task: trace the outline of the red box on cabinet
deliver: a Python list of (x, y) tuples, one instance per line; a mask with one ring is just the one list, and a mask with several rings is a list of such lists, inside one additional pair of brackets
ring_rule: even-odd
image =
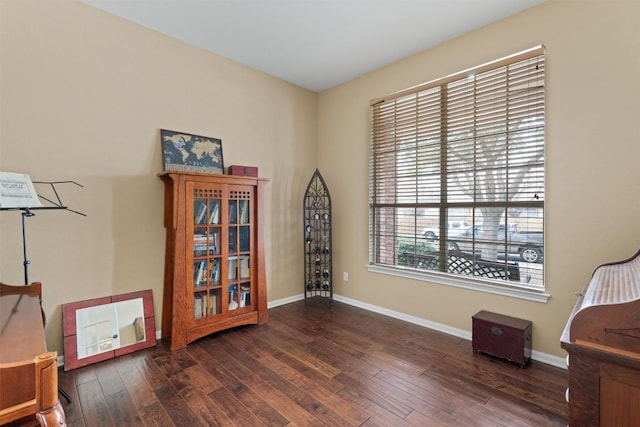
[(231, 175), (245, 176), (258, 177), (258, 167), (248, 166), (233, 165), (228, 167), (228, 174)]

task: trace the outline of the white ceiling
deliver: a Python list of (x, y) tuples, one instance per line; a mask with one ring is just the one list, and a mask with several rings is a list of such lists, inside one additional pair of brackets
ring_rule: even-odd
[(319, 92), (342, 83), (538, 4), (546, 0), (82, 0), (83, 2), (116, 15), (310, 90)]

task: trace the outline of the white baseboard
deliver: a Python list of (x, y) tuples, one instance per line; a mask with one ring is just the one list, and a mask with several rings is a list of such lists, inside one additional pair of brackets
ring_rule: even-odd
[(304, 299), (304, 294), (300, 294), (294, 295), (290, 297), (285, 298), (269, 302), (268, 303), (268, 307), (269, 309), (290, 303), (298, 301)]

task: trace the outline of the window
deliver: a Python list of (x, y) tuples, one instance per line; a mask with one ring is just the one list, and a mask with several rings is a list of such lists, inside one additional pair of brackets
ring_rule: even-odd
[(533, 291), (544, 291), (544, 148), (545, 126), (544, 96), (545, 72), (544, 50), (541, 46), (379, 99), (371, 101), (371, 137), (369, 190), (370, 194), (370, 265), (393, 269), (395, 274), (403, 271), (428, 277), (463, 278), (465, 282)]

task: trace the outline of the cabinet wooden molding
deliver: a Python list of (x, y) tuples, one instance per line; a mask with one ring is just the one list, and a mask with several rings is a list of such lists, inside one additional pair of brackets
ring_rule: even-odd
[(263, 221), (263, 192), (267, 180), (263, 178), (170, 171), (159, 174), (165, 186), (164, 223), (166, 230), (166, 247), (162, 323), (162, 338), (170, 338), (171, 350), (177, 350), (202, 337), (221, 330), (248, 324), (263, 324), (268, 321), (264, 246), (262, 237)]

